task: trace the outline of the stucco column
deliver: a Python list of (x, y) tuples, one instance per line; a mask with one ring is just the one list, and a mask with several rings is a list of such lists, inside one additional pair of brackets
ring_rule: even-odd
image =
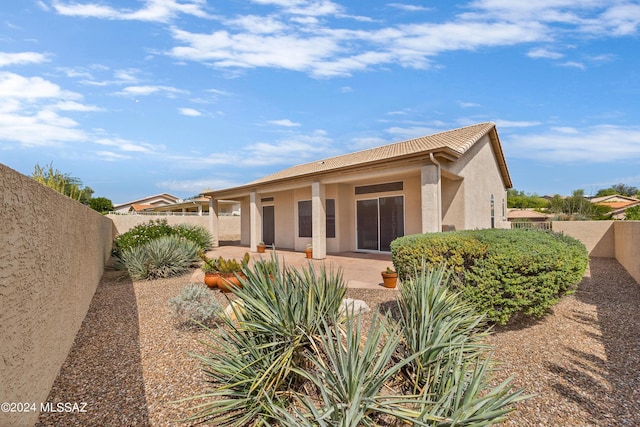
[(326, 258), (326, 206), (325, 185), (318, 182), (312, 182), (312, 235), (313, 257), (315, 259), (322, 259)]
[(262, 229), (262, 209), (260, 197), (260, 194), (253, 190), (250, 194), (250, 251), (257, 252), (257, 244), (261, 241)]
[(202, 216), (203, 212), (202, 206), (199, 202), (197, 205), (197, 212), (198, 216)]
[(421, 207), (422, 233), (433, 232), (440, 232), (442, 228), (441, 193), (441, 180), (440, 165), (436, 163), (434, 164), (429, 164), (421, 167)]
[(219, 244), (219, 234), (218, 211), (218, 204), (217, 200), (210, 196), (209, 201), (209, 230), (212, 236), (213, 240), (213, 246), (218, 248)]

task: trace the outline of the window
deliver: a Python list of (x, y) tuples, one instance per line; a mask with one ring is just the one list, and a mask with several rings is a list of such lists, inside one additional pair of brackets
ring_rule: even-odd
[(492, 193), (490, 199), (490, 209), (491, 217), (490, 215), (491, 224), (491, 228), (495, 228), (495, 217), (494, 213), (495, 209), (494, 197)]
[(362, 186), (355, 187), (355, 193), (356, 195), (376, 193), (385, 192), (395, 191), (399, 191), (403, 190), (403, 182), (401, 181), (399, 182), (385, 183), (381, 184)]
[(299, 237), (312, 237), (312, 203), (309, 199), (309, 201), (298, 201), (298, 211), (299, 233)]
[[(299, 237), (312, 237), (312, 202), (308, 199), (307, 201), (298, 201), (298, 221)], [(335, 203), (335, 199), (326, 199), (326, 238), (335, 238), (336, 234), (336, 224)]]

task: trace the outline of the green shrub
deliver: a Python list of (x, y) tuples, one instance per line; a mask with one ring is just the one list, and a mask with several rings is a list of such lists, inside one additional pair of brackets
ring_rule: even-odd
[[(246, 280), (243, 288), (234, 288), (233, 292), (243, 300), (243, 308), (236, 313), (238, 323), (223, 315), (225, 327), (210, 331), (212, 341), (208, 355), (197, 356), (212, 391), (191, 398), (199, 401), (190, 420), (218, 426), (349, 426), (400, 425), (443, 426), (447, 425), (486, 426), (503, 420), (513, 404), (523, 398), (520, 391), (512, 392), (509, 380), (493, 388), (490, 384), (491, 363), (488, 356), (492, 348), (479, 342), (486, 334), (476, 331), (483, 319), (446, 288), (442, 271), (421, 273), (413, 284), (412, 278), (402, 284), (402, 296), (398, 304), (402, 315), (400, 320), (376, 312), (368, 330), (360, 319), (348, 314), (341, 324), (338, 315), (339, 303), (344, 295), (344, 285), (340, 273), (315, 272), (312, 265), (300, 272), (280, 267), (275, 259), (276, 273), (272, 278), (265, 263), (255, 263), (251, 270), (245, 269)], [(408, 339), (409, 334), (424, 338), (417, 341)]]
[(583, 276), (588, 264), (588, 254), (583, 244), (574, 238), (555, 233), (532, 230), (511, 230), (492, 229), (443, 233), (432, 233), (402, 237), (392, 242), (391, 249), (394, 264), (402, 279), (412, 275), (417, 265), (419, 271), (424, 259), (425, 267), (433, 267), (445, 261), (454, 274), (451, 286), (458, 290), (494, 323), (505, 324), (516, 312), (539, 317), (545, 314), (553, 304), (557, 303), (562, 295), (573, 292)]
[(173, 230), (171, 226), (169, 226), (166, 219), (159, 219), (157, 220), (151, 220), (146, 223), (140, 224), (132, 228), (128, 231), (119, 235), (114, 239), (113, 246), (113, 253), (118, 256), (124, 251), (134, 247), (138, 247), (144, 245), (157, 238), (173, 234)]
[(192, 321), (205, 325), (216, 319), (222, 309), (220, 304), (212, 292), (207, 286), (197, 283), (190, 283), (182, 288), (179, 295), (169, 300), (169, 306), (173, 311), (175, 318), (182, 324), (187, 324)]
[(119, 256), (124, 251), (133, 247), (144, 245), (157, 238), (174, 235), (183, 237), (195, 243), (199, 249), (205, 251), (211, 249), (213, 240), (211, 234), (203, 227), (195, 225), (183, 224), (172, 226), (168, 224), (166, 219), (156, 219), (136, 226), (126, 232), (119, 235), (114, 239), (112, 252), (115, 256)]
[(197, 244), (199, 249), (205, 251), (210, 250), (213, 246), (213, 239), (211, 234), (208, 230), (201, 226), (190, 224), (180, 224), (173, 227), (174, 234), (178, 235), (187, 239)]
[(182, 274), (190, 268), (197, 259), (197, 254), (198, 248), (195, 243), (178, 236), (164, 236), (150, 241), (140, 246), (134, 246), (123, 251), (117, 261), (116, 265), (121, 268), (126, 268), (133, 280), (164, 278)]

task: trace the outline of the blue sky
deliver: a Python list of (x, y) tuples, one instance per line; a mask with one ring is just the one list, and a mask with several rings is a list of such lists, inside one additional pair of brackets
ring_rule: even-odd
[(618, 182), (640, 187), (640, 2), (622, 0), (546, 0), (392, 1), (266, 0), (3, 0), (0, 10), (0, 162), (28, 176), (38, 162), (71, 174), (95, 190), (94, 197), (108, 197), (116, 204), (167, 191), (185, 199), (204, 190), (240, 185), (288, 166), (485, 121), (496, 122), (515, 189), (542, 194), (566, 194), (581, 187), (588, 195)]

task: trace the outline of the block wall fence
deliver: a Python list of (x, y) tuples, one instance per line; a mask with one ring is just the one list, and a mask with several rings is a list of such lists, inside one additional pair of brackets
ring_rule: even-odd
[[(0, 186), (2, 190), (0, 219), (0, 402), (25, 402), (44, 403), (85, 317), (109, 257), (114, 236), (154, 217), (142, 216), (103, 216), (87, 207), (37, 183), (30, 178), (0, 164)], [(553, 230), (575, 237), (584, 242), (592, 257), (615, 257), (636, 281), (640, 283), (640, 221), (582, 221), (578, 222), (553, 222)], [(33, 426), (37, 420), (39, 412), (9, 413), (0, 411), (0, 426)], [(240, 217), (221, 217), (219, 224), (221, 240), (239, 240)], [(170, 224), (185, 222), (209, 227), (209, 217), (185, 216), (166, 217)]]
[[(0, 164), (0, 186), (2, 190), (0, 216), (0, 402), (34, 402), (39, 407), (46, 399), (87, 312), (110, 255), (113, 231), (112, 221), (95, 211), (34, 181), (30, 178)], [(38, 412), (12, 413), (0, 411), (0, 426), (32, 426), (37, 420)]]

